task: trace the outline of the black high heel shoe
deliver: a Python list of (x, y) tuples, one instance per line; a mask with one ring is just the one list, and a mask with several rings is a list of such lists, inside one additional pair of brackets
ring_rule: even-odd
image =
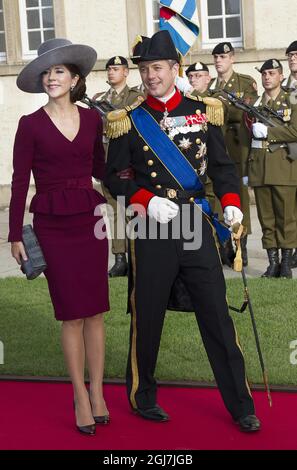
[[(96, 424), (85, 425), (83, 426), (78, 426), (76, 423), (76, 428), (81, 434), (88, 435), (95, 435), (96, 433)], [(76, 404), (75, 406), (75, 401), (73, 401), (73, 406), (75, 411)]]
[(76, 425), (77, 430), (82, 434), (87, 435), (95, 435), (96, 433), (96, 426), (95, 424), (91, 424), (91, 425), (80, 426)]
[[(93, 416), (94, 420), (96, 424), (105, 425), (109, 424), (110, 422), (110, 416), (109, 414), (107, 415), (97, 416)], [(92, 406), (90, 396), (90, 392), (88, 389), (90, 403), (92, 409)]]
[(110, 416), (108, 415), (104, 415), (102, 416), (93, 416), (94, 420), (96, 424), (105, 425), (109, 424), (110, 422)]

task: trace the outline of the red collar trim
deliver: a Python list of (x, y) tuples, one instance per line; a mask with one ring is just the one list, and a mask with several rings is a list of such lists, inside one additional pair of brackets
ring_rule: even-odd
[(148, 106), (157, 111), (159, 111), (164, 112), (166, 108), (169, 112), (176, 108), (180, 103), (182, 100), (182, 96), (178, 89), (176, 89), (176, 91), (172, 98), (165, 103), (157, 99), (150, 95), (149, 94), (145, 102), (149, 105)]

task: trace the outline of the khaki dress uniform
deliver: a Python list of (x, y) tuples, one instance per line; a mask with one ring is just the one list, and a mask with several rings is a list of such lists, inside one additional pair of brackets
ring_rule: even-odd
[[(251, 233), (250, 213), (248, 188), (242, 182), (242, 177), (247, 175), (247, 162), (249, 150), (249, 144), (250, 140), (248, 131), (243, 120), (243, 111), (235, 107), (232, 103), (228, 101), (228, 116), (222, 130), (225, 138), (225, 141), (229, 155), (236, 165), (238, 175), (240, 178), (240, 193), (242, 209), (244, 216), (243, 223), (247, 229), (247, 233)], [(249, 99), (252, 103), (256, 101), (257, 97), (257, 86), (255, 80), (250, 76), (234, 72), (227, 82), (219, 82), (218, 79), (213, 79), (210, 84), (209, 89), (212, 96), (219, 97), (221, 89), (234, 94), (242, 99)]]
[[(293, 98), (297, 104), (297, 79), (295, 79), (291, 74), (282, 84), (282, 89), (287, 92), (293, 93)], [(297, 266), (297, 248), (296, 246), (294, 254), (292, 258), (292, 268), (296, 268)], [(297, 212), (297, 199), (296, 201), (296, 214)], [(296, 233), (297, 231), (297, 226), (296, 228)]]
[[(204, 185), (206, 197), (209, 201), (213, 213), (218, 214), (219, 220), (223, 221), (223, 215), (222, 208), (220, 202), (214, 193), (212, 180), (208, 176)], [(226, 122), (228, 118), (228, 112), (229, 108), (226, 101), (220, 99), (219, 93), (216, 97), (208, 90), (202, 93), (197, 90), (193, 90), (191, 93), (192, 96), (201, 97), (203, 98), (212, 96), (217, 98), (221, 100), (222, 104), (223, 104), (224, 122)]]
[[(113, 222), (112, 253), (115, 254), (126, 253), (125, 225), (123, 218), (123, 223), (118, 219), (117, 206), (117, 202), (111, 195), (108, 189), (103, 184), (102, 186), (104, 195), (108, 203), (113, 208)], [(133, 104), (137, 101), (138, 97), (143, 95), (137, 87), (130, 88), (126, 85), (124, 89), (119, 93), (111, 87), (108, 91), (96, 96), (98, 102), (105, 101), (108, 102), (117, 109), (120, 109)], [(107, 156), (108, 143), (108, 139), (104, 133), (104, 145)], [(117, 230), (117, 229), (119, 229), (119, 234)]]
[(292, 77), (292, 75), (290, 75), (287, 79), (286, 78), (282, 84), (282, 88), (283, 90), (288, 92), (291, 91), (295, 91), (297, 88), (297, 80)]
[(263, 234), (262, 240), (263, 248), (267, 249), (280, 248), (284, 250), (295, 248), (297, 244), (296, 222), (297, 216), (296, 212), (297, 184), (297, 160), (288, 159), (289, 152), (286, 143), (297, 142), (297, 105), (291, 105), (290, 94), (282, 90), (276, 98), (267, 102), (265, 92), (254, 105), (260, 110), (265, 104), (283, 118), (285, 124), (274, 127), (268, 127), (268, 134), (266, 140), (253, 139), (248, 164), (249, 183), (254, 189), (258, 214)]

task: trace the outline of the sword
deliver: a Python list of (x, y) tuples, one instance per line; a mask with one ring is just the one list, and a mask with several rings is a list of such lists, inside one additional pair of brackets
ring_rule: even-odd
[(263, 376), (263, 380), (265, 387), (269, 404), (272, 408), (272, 401), (269, 384), (268, 378), (268, 374), (265, 366), (262, 353), (257, 329), (256, 324), (255, 317), (252, 304), (248, 289), (247, 280), (244, 268), (242, 264), (240, 239), (242, 235), (244, 228), (241, 224), (234, 224), (232, 227), (233, 237), (235, 241), (236, 247), (236, 256), (234, 262), (233, 269), (238, 272), (241, 272), (243, 282), (244, 286), (244, 302), (241, 309), (236, 309), (230, 306), (230, 309), (234, 310), (241, 313), (245, 310), (247, 306), (249, 310), (254, 334), (255, 338), (257, 351), (262, 372)]

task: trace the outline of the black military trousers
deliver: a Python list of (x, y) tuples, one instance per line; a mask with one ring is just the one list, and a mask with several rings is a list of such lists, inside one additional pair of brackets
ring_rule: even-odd
[(132, 408), (150, 408), (157, 403), (157, 386), (154, 376), (165, 313), (171, 289), (178, 274), (188, 289), (195, 311), (196, 318), (205, 348), (217, 383), (226, 407), (234, 419), (254, 413), (254, 406), (246, 378), (244, 360), (238, 343), (235, 329), (228, 311), (225, 282), (212, 228), (208, 220), (202, 217), (202, 244), (199, 250), (184, 250), (184, 240), (138, 239), (130, 242), (131, 265), (133, 272), (133, 285), (130, 293), (131, 315), (130, 344), (126, 376), (128, 397)]

